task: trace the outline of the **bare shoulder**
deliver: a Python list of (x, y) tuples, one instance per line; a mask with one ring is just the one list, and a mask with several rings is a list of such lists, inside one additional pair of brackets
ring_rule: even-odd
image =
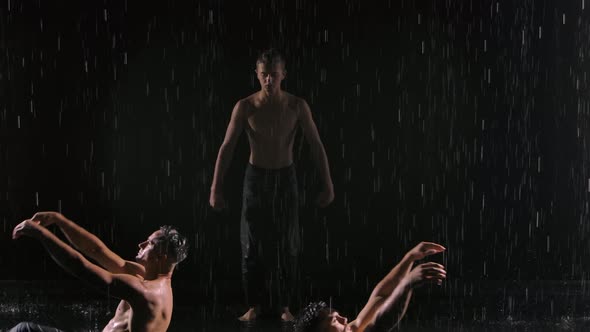
[(129, 275), (136, 276), (138, 275), (142, 277), (145, 275), (145, 267), (142, 265), (138, 263), (130, 261), (125, 261), (124, 269), (124, 273)]
[(252, 94), (239, 100), (238, 103), (238, 104), (249, 105), (254, 105), (258, 102), (259, 96), (258, 98), (258, 93), (254, 93)]
[(168, 293), (171, 293), (171, 288), (169, 283), (158, 280), (153, 280), (147, 281), (143, 278), (139, 276), (132, 276), (128, 274), (113, 274), (113, 281), (110, 289), (111, 291), (111, 295), (126, 301), (133, 307), (142, 307), (150, 303), (161, 301), (162, 296), (168, 296)]
[(348, 323), (347, 326), (347, 330), (345, 331), (356, 332), (362, 332), (358, 330), (360, 329), (359, 324), (357, 319), (356, 319), (353, 321)]
[(297, 112), (298, 116), (304, 112), (305, 110), (309, 110), (309, 107), (306, 101), (302, 98), (289, 93), (285, 92), (286, 102), (288, 106), (289, 109), (293, 109)]
[(285, 91), (283, 91), (284, 100), (285, 100), (289, 107), (297, 107), (300, 103), (304, 101), (303, 98), (299, 97)]
[(145, 288), (143, 284), (143, 278), (139, 276), (121, 273), (122, 274), (113, 274), (111, 283), (110, 288), (110, 294), (121, 299), (123, 299), (132, 303), (137, 303), (137, 301), (142, 299), (145, 292)]
[(239, 100), (236, 104), (236, 108), (245, 113), (248, 113), (257, 108), (257, 106), (259, 103), (258, 98), (256, 93), (253, 94)]
[(253, 96), (253, 95), (244, 98), (237, 101), (234, 107), (233, 112), (236, 116), (243, 118), (247, 117), (252, 111), (255, 107), (255, 100)]
[(134, 275), (123, 273), (112, 274), (113, 278), (113, 282), (120, 284), (123, 284), (130, 287), (134, 289), (139, 289), (143, 287), (143, 277), (139, 275)]
[(155, 280), (151, 281), (143, 282), (142, 286), (144, 290), (143, 295), (147, 301), (165, 301), (168, 297), (172, 295), (172, 289), (169, 281), (163, 280)]

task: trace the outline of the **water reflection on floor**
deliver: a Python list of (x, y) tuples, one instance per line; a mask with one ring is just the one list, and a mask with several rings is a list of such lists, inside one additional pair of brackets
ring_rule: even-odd
[[(522, 297), (517, 287), (500, 287), (491, 284), (474, 296), (430, 296), (427, 291), (416, 294), (407, 316), (403, 321), (399, 331), (521, 331), (525, 332), (548, 331), (590, 331), (590, 304), (587, 287), (578, 284), (546, 283), (531, 285)], [(62, 285), (47, 283), (0, 282), (0, 331), (6, 331), (21, 321), (31, 321), (56, 327), (68, 331), (100, 331), (112, 316), (117, 304), (117, 300), (111, 300), (82, 285)], [(241, 308), (224, 305), (227, 301), (208, 302), (205, 297), (194, 297), (201, 301), (194, 301), (192, 296), (183, 298), (180, 291), (176, 301), (173, 317), (169, 331), (256, 332), (291, 332), (291, 326), (281, 324), (275, 316), (264, 317), (251, 326), (240, 324), (236, 319)], [(356, 312), (352, 307), (340, 302), (343, 313)]]
[[(91, 302), (66, 305), (54, 305), (43, 303), (0, 303), (0, 331), (6, 331), (23, 319), (49, 325), (68, 331), (100, 331), (112, 314), (104, 303)], [(590, 331), (590, 317), (562, 317), (556, 320), (552, 319), (535, 321), (517, 320), (508, 317), (508, 319), (499, 321), (474, 321), (444, 320), (404, 321), (400, 327), (399, 331), (470, 331), (478, 332), (489, 331), (521, 331), (525, 332), (548, 331)], [(259, 332), (292, 332), (292, 326), (281, 323), (275, 320), (261, 320), (249, 326), (243, 324), (236, 321), (224, 320), (201, 321), (193, 308), (181, 307), (175, 313), (169, 331)]]

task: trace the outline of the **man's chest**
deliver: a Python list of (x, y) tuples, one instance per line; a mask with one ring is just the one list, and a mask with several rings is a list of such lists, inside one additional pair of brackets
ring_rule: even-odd
[(297, 122), (297, 117), (295, 111), (287, 108), (288, 109), (264, 110), (259, 110), (251, 114), (248, 118), (248, 127), (251, 132), (258, 137), (267, 138), (273, 138), (275, 139), (283, 137), (288, 137), (292, 133), (296, 126)]

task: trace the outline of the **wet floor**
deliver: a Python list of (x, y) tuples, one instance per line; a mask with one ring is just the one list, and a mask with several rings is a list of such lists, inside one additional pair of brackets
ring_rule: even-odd
[[(532, 332), (541, 331), (590, 331), (590, 317), (563, 317), (557, 320), (532, 321), (508, 319), (501, 321), (474, 321), (444, 320), (404, 321), (398, 331), (471, 331), (475, 332), (492, 331), (528, 331)], [(33, 310), (18, 312), (13, 311), (23, 309), (9, 304), (2, 304), (2, 320), (0, 327), (0, 331), (6, 331), (18, 323), (17, 317), (27, 317), (31, 320), (45, 324), (51, 324), (55, 327), (70, 331), (101, 331), (108, 319), (104, 311), (98, 310), (91, 303), (66, 306), (45, 311), (50, 305), (40, 305), (36, 308), (45, 312)], [(171, 325), (169, 331), (177, 331), (254, 332), (292, 332), (292, 326), (269, 320), (259, 321), (249, 326), (237, 322), (220, 320), (204, 321), (197, 319), (185, 309), (183, 313), (176, 312)]]
[[(547, 282), (529, 282), (525, 284), (489, 281), (480, 283), (473, 291), (462, 295), (455, 293), (450, 295), (443, 289), (418, 291), (413, 298), (407, 314), (400, 327), (401, 331), (590, 331), (590, 307), (585, 283)], [(0, 331), (6, 331), (21, 321), (30, 321), (55, 327), (68, 331), (100, 331), (113, 314), (117, 302), (75, 282), (68, 286), (61, 282), (5, 282), (0, 282)], [(236, 318), (242, 308), (221, 299), (214, 301), (210, 298), (197, 296), (191, 303), (179, 283), (176, 292), (174, 314), (169, 331), (264, 332), (276, 332), (291, 331), (293, 327), (279, 323), (277, 315), (266, 314), (253, 325), (247, 326), (239, 323)], [(338, 310), (347, 315), (356, 312), (354, 303), (338, 299)]]

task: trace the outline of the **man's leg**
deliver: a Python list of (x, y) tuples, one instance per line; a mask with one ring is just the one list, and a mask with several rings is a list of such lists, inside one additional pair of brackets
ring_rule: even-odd
[(282, 321), (291, 321), (295, 319), (288, 308), (299, 305), (300, 285), (299, 253), (300, 249), (299, 207), (298, 187), (294, 165), (281, 177), (280, 190), (276, 195), (281, 198), (279, 206), (274, 210), (278, 212), (277, 220), (280, 220), (281, 228), (279, 257), (280, 283), (280, 300), (283, 311), (281, 317)]
[(242, 321), (253, 321), (256, 317), (256, 307), (261, 304), (261, 294), (264, 289), (264, 263), (261, 250), (262, 238), (267, 231), (261, 224), (264, 217), (264, 211), (261, 181), (261, 177), (258, 171), (251, 166), (247, 169), (244, 181), (241, 222), (242, 271), (242, 279), (246, 302), (248, 309), (246, 313), (238, 319)]
[[(250, 321), (256, 318), (255, 308), (260, 304), (260, 293), (264, 285), (263, 263), (260, 258), (259, 247), (258, 240), (253, 233), (248, 220), (247, 216), (252, 216), (251, 212), (242, 215), (241, 230), (242, 262), (242, 280), (246, 303), (248, 307), (247, 312), (239, 318), (242, 321)], [(247, 210), (252, 210), (247, 208)]]
[(280, 298), (282, 311), (281, 318), (284, 321), (292, 321), (294, 318), (289, 308), (297, 307), (299, 300), (299, 286), (300, 282), (299, 277), (298, 261), (299, 257), (295, 255), (286, 254), (281, 258), (284, 261), (281, 270), (280, 290), (281, 294)]
[(63, 332), (63, 331), (56, 328), (41, 325), (29, 322), (21, 322), (12, 328), (9, 332)]

